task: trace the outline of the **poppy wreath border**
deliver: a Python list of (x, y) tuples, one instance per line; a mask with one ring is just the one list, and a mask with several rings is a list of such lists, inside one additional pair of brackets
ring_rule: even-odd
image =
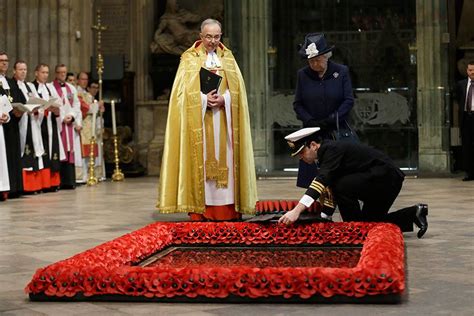
[[(401, 301), (405, 291), (405, 253), (403, 237), (399, 228), (393, 224), (350, 222), (300, 224), (287, 226), (276, 224), (262, 224), (238, 222), (201, 223), (189, 222), (157, 222), (66, 259), (38, 269), (25, 289), (31, 300), (38, 301), (140, 301), (183, 302), (330, 302), (397, 303)], [(296, 268), (284, 267), (259, 268), (244, 266), (229, 267), (205, 266), (178, 268), (141, 267), (136, 264), (169, 247), (178, 245), (241, 246), (263, 246), (267, 245), (290, 246), (304, 245), (319, 246), (363, 246), (358, 264), (351, 268), (301, 267)]]

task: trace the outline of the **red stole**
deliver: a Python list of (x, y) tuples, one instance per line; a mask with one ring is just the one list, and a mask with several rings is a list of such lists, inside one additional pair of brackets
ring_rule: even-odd
[[(60, 133), (66, 157), (65, 161), (73, 165), (75, 161), (74, 152), (74, 140), (73, 127), (72, 123), (70, 124), (65, 124), (63, 121), (62, 126), (61, 134)], [(62, 88), (60, 83), (54, 79), (53, 84), (61, 100), (64, 98)], [(71, 89), (66, 83), (65, 86), (67, 93), (67, 98), (71, 107), (73, 107), (73, 95)], [(68, 143), (69, 145), (69, 151), (68, 148)]]

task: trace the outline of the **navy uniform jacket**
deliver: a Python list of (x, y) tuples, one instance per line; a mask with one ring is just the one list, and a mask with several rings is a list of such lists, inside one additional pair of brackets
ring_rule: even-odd
[[(317, 154), (320, 165), (320, 172), (305, 193), (316, 200), (327, 186), (331, 187), (334, 199), (339, 208), (341, 217), (345, 221), (351, 221), (388, 222), (397, 225), (404, 232), (413, 231), (413, 223), (416, 221), (418, 206), (405, 208), (388, 214), (390, 208), (401, 190), (404, 178), (404, 174), (392, 161), (388, 156), (381, 152), (365, 145), (357, 143), (323, 140)], [(363, 202), (361, 206), (359, 201)]]
[(349, 142), (338, 142), (324, 139), (317, 153), (320, 168), (319, 173), (313, 181), (306, 192), (307, 196), (308, 195), (317, 200), (326, 187), (330, 187), (342, 177), (352, 174), (361, 173), (368, 175), (368, 181), (379, 179), (383, 179), (390, 175), (397, 175), (403, 180), (404, 174), (392, 161), (388, 156), (381, 152), (368, 146), (361, 144)]
[(338, 112), (339, 120), (341, 121), (348, 118), (348, 115), (354, 104), (353, 92), (348, 67), (346, 66), (328, 61), (328, 68), (322, 79), (308, 65), (297, 72), (297, 84), (295, 94), (295, 99), (293, 105), (297, 118), (303, 122), (303, 127), (315, 126), (309, 121), (314, 120), (319, 121), (323, 119), (335, 130), (336, 111)]

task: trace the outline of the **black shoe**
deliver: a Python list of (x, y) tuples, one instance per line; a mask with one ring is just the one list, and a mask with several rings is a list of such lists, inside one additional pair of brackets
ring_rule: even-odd
[(417, 234), (417, 237), (420, 238), (425, 234), (428, 228), (427, 216), (428, 214), (428, 205), (426, 204), (421, 204), (421, 203), (416, 205), (417, 208), (415, 216), (414, 222), (420, 229)]
[(467, 176), (463, 178), (462, 181), (473, 181), (474, 179), (474, 177)]

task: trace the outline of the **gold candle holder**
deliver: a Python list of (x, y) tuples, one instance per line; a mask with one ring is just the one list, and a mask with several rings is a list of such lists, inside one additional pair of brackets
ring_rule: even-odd
[(87, 182), (87, 186), (92, 186), (97, 184), (98, 180), (95, 176), (95, 158), (94, 154), (95, 140), (95, 136), (92, 136), (90, 142), (89, 164), (89, 176)]
[(117, 135), (113, 135), (114, 147), (115, 167), (114, 173), (113, 173), (112, 177), (112, 181), (123, 181), (124, 179), (124, 175), (121, 171), (119, 167), (119, 158), (118, 143), (118, 139)]

